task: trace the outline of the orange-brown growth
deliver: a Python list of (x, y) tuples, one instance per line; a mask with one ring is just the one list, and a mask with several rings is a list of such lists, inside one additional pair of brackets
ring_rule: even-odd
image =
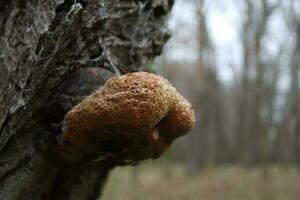
[(151, 158), (156, 158), (166, 151), (173, 141), (175, 139), (185, 134), (193, 127), (195, 120), (194, 113), (189, 102), (177, 92), (175, 88), (165, 79), (157, 75), (144, 72), (136, 72), (109, 79), (104, 86), (88, 97), (68, 112), (65, 117), (63, 132), (63, 138), (69, 144), (59, 144), (57, 148), (64, 160), (68, 162), (103, 163), (111, 163), (114, 165), (135, 164), (139, 161)]

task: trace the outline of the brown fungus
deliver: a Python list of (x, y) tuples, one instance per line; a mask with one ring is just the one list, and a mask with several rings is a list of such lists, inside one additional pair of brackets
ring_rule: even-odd
[(194, 113), (190, 103), (182, 96), (177, 91), (167, 80), (157, 75), (145, 72), (136, 72), (109, 79), (104, 86), (85, 99), (66, 114), (64, 121), (62, 140), (67, 142), (62, 142), (58, 143), (56, 148), (64, 161), (71, 163), (82, 163), (92, 165), (119, 165), (136, 164), (140, 161), (151, 158), (154, 159), (158, 157), (168, 149), (173, 140), (187, 133), (193, 127), (195, 120)]

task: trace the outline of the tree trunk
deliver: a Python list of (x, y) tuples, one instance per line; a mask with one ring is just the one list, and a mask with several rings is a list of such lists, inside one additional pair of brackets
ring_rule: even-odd
[(0, 7), (0, 154), (0, 199), (6, 200), (23, 199), (70, 199), (91, 200), (99, 197), (110, 169), (106, 168), (96, 170), (78, 169), (59, 165), (48, 157), (49, 136), (56, 131), (55, 127), (60, 122), (67, 111), (84, 97), (103, 84), (107, 78), (114, 76), (118, 71), (125, 72), (143, 70), (142, 66), (157, 55), (161, 53), (162, 47), (168, 38), (169, 34), (161, 29), (163, 17), (167, 14), (173, 4), (173, 0), (115, 0), (77, 0), (0, 0)]

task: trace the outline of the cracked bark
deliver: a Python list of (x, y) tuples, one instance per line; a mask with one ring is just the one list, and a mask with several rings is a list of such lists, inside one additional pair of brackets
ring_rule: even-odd
[(23, 199), (73, 199), (90, 200), (99, 198), (110, 169), (104, 168), (96, 171), (92, 170), (79, 169), (58, 165), (46, 156), (48, 138), (54, 131), (53, 124), (58, 123), (67, 111), (84, 97), (102, 85), (107, 78), (115, 75), (117, 67), (121, 73), (133, 71), (144, 70), (143, 66), (161, 52), (163, 46), (170, 35), (163, 29), (163, 20), (173, 4), (173, 0), (128, 0), (124, 1), (92, 0), (75, 1), (71, 0), (1, 0), (0, 5), (0, 168), (0, 199), (6, 200)]

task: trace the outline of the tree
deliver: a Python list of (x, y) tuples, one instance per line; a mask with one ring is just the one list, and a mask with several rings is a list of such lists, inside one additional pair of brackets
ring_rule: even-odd
[(287, 93), (284, 107), (283, 112), (283, 117), (280, 130), (280, 137), (278, 137), (278, 141), (280, 152), (280, 158), (283, 162), (288, 163), (299, 163), (299, 155), (298, 157), (300, 151), (299, 147), (300, 139), (300, 108), (299, 104), (300, 96), (300, 61), (299, 57), (300, 53), (300, 42), (299, 38), (300, 34), (300, 24), (299, 15), (296, 10), (296, 1), (290, 1), (286, 10), (286, 19), (290, 25), (289, 30), (293, 39), (293, 45), (288, 66), (289, 82), (289, 87)]
[(243, 64), (241, 73), (239, 106), (238, 110), (239, 114), (236, 131), (239, 151), (235, 151), (239, 154), (242, 154), (242, 159), (244, 163), (252, 164), (260, 161), (262, 165), (267, 158), (267, 134), (273, 122), (273, 108), (275, 99), (275, 95), (276, 88), (274, 83), (277, 79), (277, 67), (276, 62), (272, 63), (271, 64), (264, 60), (264, 50), (262, 45), (263, 39), (266, 35), (268, 22), (273, 12), (277, 7), (279, 5), (271, 5), (265, 0), (258, 3), (251, 0), (246, 0), (245, 2), (246, 14), (243, 26), (243, 36), (242, 40), (243, 48)]
[[(123, 1), (89, 0), (76, 1), (70, 0), (47, 0), (39, 1), (5, 0), (0, 2), (0, 153), (0, 199), (12, 200), (17, 199), (97, 199), (101, 192), (111, 168), (104, 168), (98, 171), (66, 167), (47, 158), (47, 151), (50, 134), (57, 131), (54, 125), (58, 122), (70, 107), (79, 102), (82, 97), (89, 94), (108, 78), (115, 75), (115, 73), (141, 70), (143, 65), (160, 53), (163, 45), (169, 37), (168, 33), (161, 28), (163, 18), (171, 8), (173, 1), (169, 0), (142, 1), (132, 0)], [(72, 99), (66, 99), (65, 94), (72, 95)]]

